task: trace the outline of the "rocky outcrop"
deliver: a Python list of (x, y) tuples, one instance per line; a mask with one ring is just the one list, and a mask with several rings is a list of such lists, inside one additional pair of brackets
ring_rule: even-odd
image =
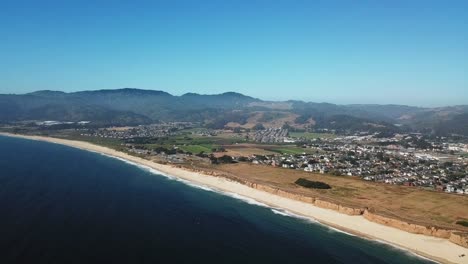
[(315, 198), (298, 194), (285, 191), (278, 188), (276, 188), (265, 185), (254, 183), (244, 181), (243, 185), (244, 184), (252, 188), (259, 190), (277, 195), (283, 197), (291, 199), (309, 203), (314, 203), (315, 199)]
[(373, 213), (368, 210), (364, 210), (363, 217), (370, 221), (389, 226), (411, 233), (420, 234), (442, 238), (449, 238), (452, 232), (451, 230), (444, 229), (431, 226), (426, 226), (410, 223), (400, 220), (380, 215)]
[(452, 230), (430, 226), (426, 226), (412, 223), (376, 214), (365, 208), (355, 208), (346, 206), (312, 197), (311, 197), (289, 192), (268, 186), (244, 181), (239, 182), (252, 188), (267, 192), (287, 198), (310, 203), (318, 207), (334, 210), (349, 215), (361, 215), (368, 220), (374, 222), (399, 229), (407, 232), (448, 239), (453, 243), (468, 248), (468, 233), (459, 232), (455, 232)]
[(458, 232), (454, 231), (456, 232), (452, 232), (449, 238), (449, 241), (458, 245), (468, 248), (468, 233)]
[(315, 200), (314, 205), (321, 208), (330, 209), (349, 215), (362, 215), (364, 211), (364, 210), (365, 209), (348, 207), (334, 203), (322, 200), (316, 199)]

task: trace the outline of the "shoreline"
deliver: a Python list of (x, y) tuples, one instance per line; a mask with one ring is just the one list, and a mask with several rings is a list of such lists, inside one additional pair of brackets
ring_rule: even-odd
[[(284, 197), (250, 187), (235, 181), (222, 177), (208, 175), (168, 165), (160, 164), (105, 147), (82, 141), (78, 141), (39, 136), (27, 136), (4, 133), (0, 133), (0, 135), (19, 138), (42, 141), (64, 145), (101, 154), (126, 161), (135, 165), (155, 170), (156, 173), (163, 174), (167, 177), (173, 177), (195, 184), (207, 187), (216, 191), (243, 196), (264, 204), (274, 209), (278, 209), (287, 214), (292, 214), (309, 219), (342, 231), (381, 243), (389, 244), (397, 248), (407, 250), (421, 257), (444, 263), (468, 263), (468, 249), (451, 242), (447, 239), (411, 233), (368, 220), (361, 215), (347, 215), (331, 209), (320, 208), (312, 204)], [(462, 253), (465, 257), (459, 258)]]

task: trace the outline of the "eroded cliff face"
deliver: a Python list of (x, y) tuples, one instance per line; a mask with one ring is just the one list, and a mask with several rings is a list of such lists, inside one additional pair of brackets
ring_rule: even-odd
[(451, 230), (443, 229), (435, 227), (431, 227), (414, 224), (403, 221), (383, 216), (373, 213), (368, 210), (364, 210), (363, 217), (370, 221), (400, 229), (411, 233), (420, 234), (437, 237), (442, 238), (449, 238), (452, 232)]
[(330, 202), (317, 199), (316, 199), (314, 203), (315, 206), (323, 208), (330, 209), (349, 215), (362, 215), (364, 211), (364, 209), (359, 208), (355, 208), (343, 206), (335, 203)]
[(464, 247), (468, 248), (468, 233), (459, 232), (453, 231), (455, 232), (452, 232), (449, 239), (451, 242)]
[(354, 208), (345, 206), (331, 202), (318, 199), (318, 198), (311, 197), (289, 192), (268, 186), (244, 181), (237, 181), (252, 188), (267, 192), (287, 198), (304, 202), (310, 203), (318, 207), (334, 210), (349, 215), (361, 215), (368, 220), (374, 222), (396, 228), (407, 232), (448, 239), (453, 243), (468, 248), (468, 233), (459, 232), (431, 226), (426, 226), (410, 223), (400, 220), (376, 214), (365, 208)]
[(208, 172), (201, 170), (192, 170), (192, 171), (218, 177), (222, 177), (226, 179), (240, 183), (255, 189), (270, 193), (283, 197), (312, 204), (317, 207), (334, 210), (347, 215), (361, 215), (368, 220), (374, 222), (399, 229), (407, 232), (447, 239), (453, 243), (468, 248), (468, 233), (430, 226), (426, 226), (410, 223), (400, 220), (380, 215), (367, 208), (356, 208), (344, 206), (336, 203), (327, 201), (312, 197), (290, 192), (266, 185), (256, 183), (214, 172)]
[(276, 188), (275, 188), (265, 185), (254, 183), (244, 181), (243, 184), (255, 189), (270, 193), (283, 197), (291, 199), (309, 203), (313, 203), (315, 202), (315, 198), (298, 194), (292, 193)]

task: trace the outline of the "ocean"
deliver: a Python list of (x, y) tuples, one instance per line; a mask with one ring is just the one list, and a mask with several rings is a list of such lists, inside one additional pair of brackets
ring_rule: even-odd
[(221, 193), (211, 189), (194, 185), (111, 157), (56, 144), (0, 136), (0, 263), (239, 263), (433, 263), (403, 250), (378, 242), (360, 238), (328, 227), (318, 223), (237, 195)]

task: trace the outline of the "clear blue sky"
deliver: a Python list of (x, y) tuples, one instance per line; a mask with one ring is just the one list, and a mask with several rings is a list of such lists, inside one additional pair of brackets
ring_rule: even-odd
[(339, 103), (393, 103), (430, 106), (468, 104), (468, 1), (395, 0), (389, 1), (277, 1), (273, 0), (165, 1), (75, 1), (1, 0), (0, 8), (0, 93), (21, 93), (44, 89), (69, 91), (131, 87), (164, 90), (176, 95), (191, 92), (208, 94), (235, 91), (264, 99), (278, 100), (297, 99), (309, 101)]

